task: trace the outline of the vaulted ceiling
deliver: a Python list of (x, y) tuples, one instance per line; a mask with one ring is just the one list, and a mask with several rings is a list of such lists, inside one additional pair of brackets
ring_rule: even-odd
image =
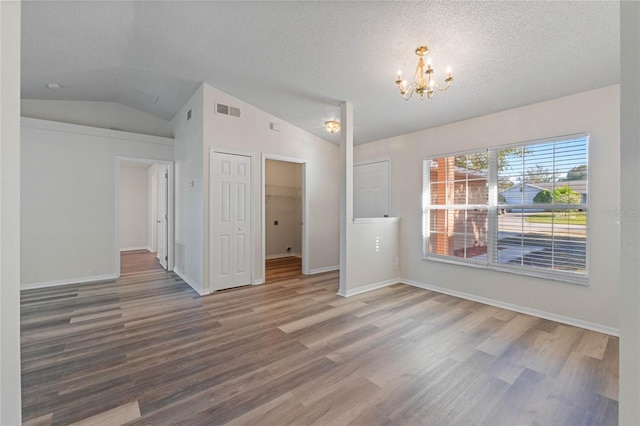
[[(420, 2), (270, 2), (198, 2), (94, 1), (90, 2), (24, 1), (22, 15), (22, 98), (29, 99), (116, 101), (169, 121), (203, 81), (329, 141), (338, 142), (338, 136), (324, 132), (323, 121), (338, 117), (340, 101), (352, 101), (355, 110), (354, 143), (364, 143), (620, 82), (619, 2), (458, 1)], [(436, 94), (433, 100), (402, 100), (394, 83), (398, 68), (408, 77), (412, 76), (416, 65), (415, 47), (425, 44), (430, 47), (437, 81), (443, 81), (447, 64), (452, 67), (454, 80), (449, 91)], [(62, 89), (50, 90), (47, 83), (58, 83)]]

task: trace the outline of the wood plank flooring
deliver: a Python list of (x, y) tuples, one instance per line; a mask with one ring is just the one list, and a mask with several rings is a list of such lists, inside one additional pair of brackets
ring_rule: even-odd
[(157, 253), (146, 250), (133, 250), (131, 251), (124, 251), (120, 253), (121, 265), (121, 274), (125, 274), (135, 272), (140, 272), (152, 270), (163, 270), (157, 258)]
[(617, 423), (618, 361), (618, 338), (400, 284), (348, 298), (337, 297), (338, 272), (284, 279), (265, 285), (241, 288), (201, 297), (173, 273), (149, 271), (126, 274), (118, 281), (22, 291), (22, 385), (24, 424), (50, 424), (213, 425), (217, 424), (252, 425), (316, 424), (321, 425), (474, 425), (613, 425)]
[(300, 258), (292, 256), (280, 258), (270, 259), (266, 259), (265, 283), (267, 284), (285, 279), (297, 277), (302, 277), (302, 263)]

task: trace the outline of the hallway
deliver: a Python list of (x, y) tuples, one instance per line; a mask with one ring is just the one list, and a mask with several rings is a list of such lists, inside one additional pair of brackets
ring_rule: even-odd
[(158, 270), (163, 270), (162, 266), (160, 265), (155, 252), (150, 252), (147, 250), (135, 250), (133, 251), (126, 251), (120, 252), (121, 265), (120, 270), (121, 274)]

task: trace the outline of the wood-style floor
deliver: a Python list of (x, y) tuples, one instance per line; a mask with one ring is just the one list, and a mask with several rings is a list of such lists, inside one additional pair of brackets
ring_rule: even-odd
[(134, 272), (138, 272), (156, 270), (163, 270), (157, 258), (157, 253), (146, 250), (133, 250), (131, 251), (125, 251), (120, 253), (120, 260), (121, 265), (120, 270), (121, 274), (125, 274)]
[(302, 277), (302, 266), (301, 259), (297, 257), (291, 256), (282, 258), (268, 259), (266, 260), (265, 281), (266, 284), (277, 282), (281, 280), (297, 277)]
[(241, 288), (201, 297), (173, 273), (155, 271), (124, 274), (119, 281), (22, 291), (22, 391), (24, 424), (90, 424), (281, 425), (292, 424), (345, 425), (446, 425), (613, 425), (617, 423), (618, 361), (618, 338), (400, 284), (348, 298), (337, 297), (338, 273), (284, 279), (265, 285)]

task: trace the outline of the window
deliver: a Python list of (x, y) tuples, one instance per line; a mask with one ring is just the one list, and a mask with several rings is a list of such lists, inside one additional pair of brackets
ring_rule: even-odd
[(574, 136), (497, 148), (493, 148), (440, 157), (429, 158), (424, 161), (423, 213), (424, 227), (424, 258), (458, 262), (491, 268), (581, 283), (586, 283), (587, 271), (588, 167), (587, 157), (588, 135)]
[(433, 159), (425, 162), (427, 167), (429, 199), (428, 225), (429, 233), (428, 253), (437, 255), (461, 258), (476, 262), (483, 261), (481, 254), (485, 254), (486, 261), (487, 245), (489, 200), (488, 195), (489, 184), (487, 171), (488, 155), (486, 151)]

